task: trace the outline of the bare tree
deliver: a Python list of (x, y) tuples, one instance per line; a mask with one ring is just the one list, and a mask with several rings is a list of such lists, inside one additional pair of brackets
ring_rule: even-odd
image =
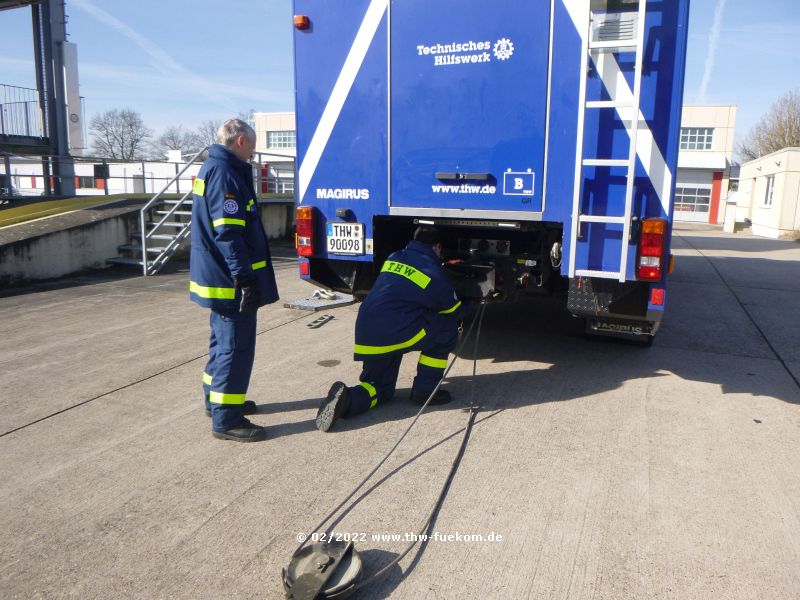
[(217, 133), (220, 123), (213, 120), (206, 120), (197, 127), (196, 133), (200, 147), (211, 145), (217, 143)]
[(157, 139), (155, 145), (156, 152), (162, 156), (169, 150), (179, 150), (185, 155), (194, 154), (205, 145), (201, 142), (197, 133), (184, 130), (182, 126), (173, 126), (167, 128)]
[(255, 109), (251, 108), (246, 111), (241, 111), (237, 114), (236, 118), (237, 118), (247, 123), (251, 127), (255, 130)]
[(736, 148), (743, 161), (748, 161), (788, 147), (800, 147), (800, 90), (795, 90), (787, 93), (776, 102)]
[(139, 113), (129, 109), (114, 109), (95, 115), (90, 122), (90, 129), (93, 139), (93, 151), (98, 155), (115, 159), (132, 160), (141, 157), (145, 149), (145, 143), (152, 137), (152, 131), (145, 126)]

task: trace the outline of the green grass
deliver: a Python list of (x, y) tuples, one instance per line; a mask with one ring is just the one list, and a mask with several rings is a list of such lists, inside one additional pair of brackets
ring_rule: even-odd
[[(145, 194), (117, 194), (107, 196), (103, 195), (83, 196), (53, 200), (43, 200), (39, 202), (28, 203), (23, 206), (10, 208), (0, 211), (0, 227), (12, 225), (35, 219), (51, 216), (77, 210), (90, 208), (120, 199), (145, 199), (153, 196)], [(169, 195), (173, 197), (181, 197), (177, 195)]]
[[(0, 212), (0, 227), (12, 225), (32, 220), (64, 213), (76, 210), (88, 209), (120, 199), (149, 200), (154, 194), (123, 194), (82, 196), (52, 200), (43, 199), (39, 202), (29, 203), (23, 206), (5, 209)], [(278, 194), (264, 194), (261, 198), (274, 199), (291, 199), (292, 195)], [(162, 194), (161, 199), (180, 199), (183, 194)]]

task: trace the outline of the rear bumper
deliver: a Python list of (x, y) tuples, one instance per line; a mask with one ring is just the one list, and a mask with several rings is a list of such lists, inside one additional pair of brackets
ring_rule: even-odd
[[(593, 320), (597, 325), (597, 333), (612, 333), (616, 331), (630, 335), (654, 334), (658, 324), (664, 315), (663, 292), (661, 293), (662, 304), (657, 306), (651, 304), (653, 283), (648, 282), (634, 281), (621, 283), (613, 280), (579, 277), (569, 280), (567, 308), (571, 314)], [(660, 290), (664, 287), (658, 284)]]

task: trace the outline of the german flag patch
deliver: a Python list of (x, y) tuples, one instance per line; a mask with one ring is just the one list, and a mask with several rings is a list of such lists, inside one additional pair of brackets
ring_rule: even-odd
[(236, 194), (232, 193), (227, 193), (227, 191), (224, 195), (224, 198), (227, 199), (234, 199), (236, 198)]

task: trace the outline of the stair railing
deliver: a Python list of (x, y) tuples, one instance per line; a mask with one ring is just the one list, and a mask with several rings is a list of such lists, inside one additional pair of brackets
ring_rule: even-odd
[(208, 145), (194, 155), (188, 163), (149, 201), (145, 205), (140, 211), (141, 248), (143, 273), (144, 276), (156, 274), (166, 263), (178, 247), (190, 235), (191, 221), (190, 219), (181, 230), (174, 234), (173, 238), (167, 245), (152, 261), (148, 260), (147, 244), (151, 237), (157, 233), (176, 211), (180, 209), (192, 195), (191, 189), (181, 197), (179, 201), (148, 231), (147, 224), (148, 211), (158, 202), (169, 187), (201, 157), (208, 148)]

